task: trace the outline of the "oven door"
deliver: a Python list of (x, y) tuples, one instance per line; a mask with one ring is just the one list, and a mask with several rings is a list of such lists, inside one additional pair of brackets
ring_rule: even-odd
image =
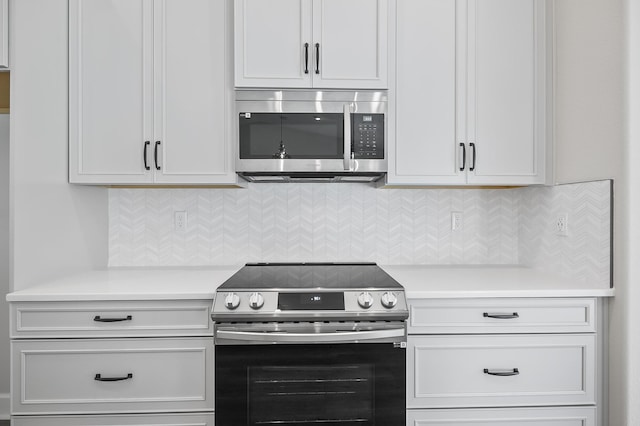
[[(282, 326), (262, 324), (263, 329), (272, 327), (272, 331), (241, 331), (221, 328), (216, 330), (215, 367), (215, 401), (217, 426), (271, 425), (338, 425), (342, 426), (405, 425), (405, 400), (406, 337), (405, 331), (386, 323), (386, 330), (353, 330), (328, 332), (331, 324), (324, 323), (311, 326), (317, 327), (316, 332), (309, 330), (286, 331), (273, 329)], [(337, 334), (337, 342), (331, 342), (328, 334)], [(315, 343), (310, 336), (317, 336)], [(362, 331), (362, 339), (357, 336)], [(346, 328), (343, 322), (339, 327)]]

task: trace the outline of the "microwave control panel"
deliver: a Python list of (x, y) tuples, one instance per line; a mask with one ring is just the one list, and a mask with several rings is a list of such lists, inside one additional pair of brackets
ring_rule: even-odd
[(352, 126), (352, 141), (353, 145), (352, 150), (355, 159), (384, 159), (384, 114), (365, 114), (357, 113), (352, 115), (353, 119)]

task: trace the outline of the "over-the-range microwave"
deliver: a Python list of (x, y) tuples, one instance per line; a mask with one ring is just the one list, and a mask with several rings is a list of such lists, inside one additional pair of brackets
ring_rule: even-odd
[(307, 91), (237, 90), (236, 95), (236, 111), (238, 123), (236, 170), (239, 175), (251, 182), (291, 182), (295, 181), (350, 182), (372, 182), (381, 178), (387, 170), (386, 127), (387, 93), (383, 91)]

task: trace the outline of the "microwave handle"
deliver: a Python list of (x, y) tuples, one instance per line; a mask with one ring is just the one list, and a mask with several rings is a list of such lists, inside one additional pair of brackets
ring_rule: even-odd
[(344, 116), (344, 147), (343, 151), (344, 171), (351, 171), (351, 164), (352, 153), (351, 151), (352, 147), (351, 114), (351, 107), (348, 103), (343, 106)]

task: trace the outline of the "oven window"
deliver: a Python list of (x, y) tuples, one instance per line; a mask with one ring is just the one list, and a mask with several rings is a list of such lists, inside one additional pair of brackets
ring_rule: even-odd
[(245, 345), (215, 345), (215, 396), (216, 426), (301, 425), (343, 426), (391, 426), (404, 425), (406, 416), (406, 350), (394, 347), (392, 343), (359, 343), (355, 344)]
[(343, 115), (326, 113), (317, 114), (297, 113), (241, 113), (239, 119), (240, 159), (273, 159), (274, 155), (280, 152), (280, 144), (282, 143), (286, 152), (291, 159), (343, 159), (344, 141), (343, 128)]
[(346, 424), (356, 423), (366, 425), (373, 424), (374, 409), (373, 365), (369, 365), (311, 366), (277, 366), (251, 367), (248, 372), (249, 402), (248, 406), (249, 424), (253, 425), (274, 424)]

